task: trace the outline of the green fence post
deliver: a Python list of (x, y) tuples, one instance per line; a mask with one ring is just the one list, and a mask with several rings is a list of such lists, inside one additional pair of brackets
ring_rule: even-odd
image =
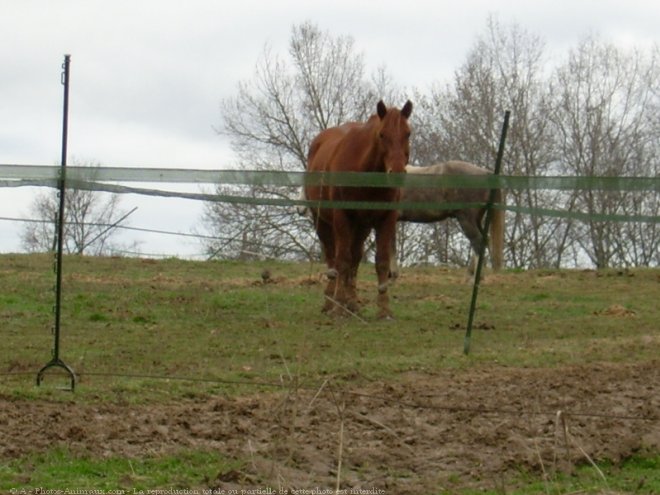
[(70, 379), (70, 390), (74, 392), (76, 381), (76, 376), (73, 370), (59, 358), (61, 305), (62, 261), (63, 248), (64, 218), (66, 183), (66, 166), (67, 156), (68, 122), (69, 80), (70, 55), (65, 55), (65, 60), (63, 66), (62, 83), (64, 87), (63, 125), (61, 167), (58, 183), (59, 189), (59, 208), (56, 228), (57, 236), (56, 267), (55, 307), (54, 335), (54, 345), (52, 359), (37, 373), (37, 386), (41, 384), (44, 374), (47, 369), (55, 367), (64, 369)]
[[(477, 297), (480, 283), (483, 260), (488, 240), (488, 236), (492, 215), (492, 207), (495, 199), (496, 189), (491, 189), (488, 202), (486, 206), (486, 215), (482, 234), (483, 238), (482, 245), (478, 257), (474, 283), (465, 338), (464, 339), (464, 354), (468, 355), (470, 348), (471, 336)], [(510, 114), (508, 110), (505, 113), (495, 166), (494, 175), (499, 177), (505, 142), (508, 129)]]

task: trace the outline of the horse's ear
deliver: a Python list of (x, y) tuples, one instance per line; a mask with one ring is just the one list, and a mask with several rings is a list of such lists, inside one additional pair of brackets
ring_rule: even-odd
[(406, 119), (410, 117), (412, 110), (412, 106), (413, 108), (412, 102), (408, 99), (401, 111), (402, 117), (403, 115)]
[(377, 113), (380, 119), (384, 118), (387, 112), (387, 109), (385, 105), (382, 100), (380, 100), (377, 105)]

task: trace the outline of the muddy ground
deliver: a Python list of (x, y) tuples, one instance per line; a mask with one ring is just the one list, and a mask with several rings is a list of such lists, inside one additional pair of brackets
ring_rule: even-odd
[(329, 383), (318, 390), (289, 388), (282, 391), (237, 398), (217, 397), (157, 405), (95, 404), (73, 402), (64, 404), (0, 397), (0, 458), (8, 459), (60, 445), (82, 455), (136, 457), (155, 456), (193, 449), (212, 449), (245, 461), (239, 470), (218, 473), (214, 479), (200, 480), (198, 488), (335, 488), (339, 471), (341, 489), (358, 488), (388, 494), (418, 494), (461, 486), (510, 487), (511, 479), (522, 468), (550, 477), (559, 470), (564, 471), (591, 458), (619, 462), (638, 451), (660, 451), (660, 362), (636, 365), (597, 365), (556, 369), (523, 369), (455, 370), (433, 375), (410, 373), (399, 382), (340, 387)]

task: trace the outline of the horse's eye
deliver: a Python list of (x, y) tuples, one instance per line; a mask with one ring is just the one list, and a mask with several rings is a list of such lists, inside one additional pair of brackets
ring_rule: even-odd
[(381, 140), (385, 138), (384, 134), (385, 133), (381, 132), (379, 133), (379, 137)]

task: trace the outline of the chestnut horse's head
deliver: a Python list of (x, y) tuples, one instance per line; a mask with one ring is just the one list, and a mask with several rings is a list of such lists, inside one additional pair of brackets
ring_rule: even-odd
[(385, 173), (405, 173), (405, 167), (408, 163), (410, 151), (409, 141), (411, 130), (408, 121), (412, 111), (412, 103), (408, 100), (401, 110), (394, 108), (387, 108), (381, 99), (377, 105), (377, 114), (379, 118), (378, 137), (378, 145), (379, 153), (383, 158)]

